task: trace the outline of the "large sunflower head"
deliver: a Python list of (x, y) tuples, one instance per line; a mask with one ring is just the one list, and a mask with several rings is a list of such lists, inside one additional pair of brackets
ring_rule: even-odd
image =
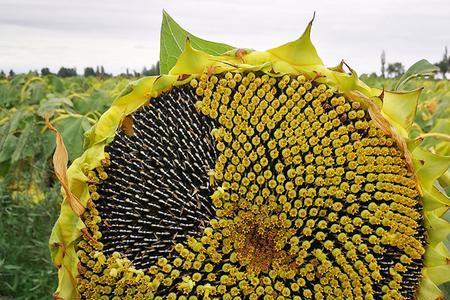
[(60, 215), (49, 240), (53, 259), (59, 270), (59, 287), (54, 297), (66, 299), (215, 299), (435, 299), (442, 295), (436, 286), (448, 280), (448, 251), (443, 242), (449, 231), (449, 224), (439, 217), (448, 209), (449, 201), (434, 185), (434, 181), (447, 170), (449, 159), (423, 150), (409, 134), (420, 92), (388, 92), (369, 87), (359, 80), (354, 71), (344, 72), (344, 62), (334, 68), (325, 68), (310, 40), (311, 22), (298, 40), (264, 52), (237, 49), (215, 56), (194, 48), (188, 38), (181, 54), (169, 74), (144, 78), (130, 85), (87, 134), (85, 154), (73, 162), (66, 175), (64, 168), (58, 172), (66, 192)]

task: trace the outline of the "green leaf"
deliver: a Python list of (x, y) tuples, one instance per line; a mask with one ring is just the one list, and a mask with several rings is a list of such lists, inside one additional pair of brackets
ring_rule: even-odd
[(73, 108), (75, 112), (82, 115), (86, 115), (92, 112), (98, 112), (103, 113), (109, 106), (110, 108), (113, 98), (107, 95), (107, 93), (103, 91), (94, 91), (89, 97), (85, 99), (79, 98), (75, 98), (72, 100), (73, 104)]
[(0, 153), (4, 151), (1, 149), (5, 149), (7, 144), (10, 139), (14, 137), (14, 134), (18, 129), (21, 124), (29, 114), (26, 112), (22, 110), (18, 110), (12, 115), (8, 123), (7, 123), (0, 128), (0, 133), (3, 133), (0, 135)]
[(45, 97), (46, 91), (47, 93), (47, 88), (46, 83), (45, 83), (41, 81), (34, 81), (28, 86), (27, 93), (29, 93), (29, 104), (34, 104), (39, 103), (40, 100)]
[(161, 30), (160, 47), (160, 74), (168, 74), (169, 70), (174, 66), (184, 47), (187, 38), (188, 36), (194, 49), (201, 50), (212, 55), (219, 55), (236, 48), (225, 44), (212, 42), (196, 37), (185, 30), (172, 19), (167, 12), (163, 10), (163, 18)]
[(5, 161), (10, 161), (11, 157), (13, 154), (15, 150), (15, 146), (17, 142), (18, 138), (16, 136), (12, 135), (8, 135), (8, 136), (3, 144), (2, 148), (0, 152), (0, 163), (7, 162)]
[(443, 291), (444, 295), (444, 299), (450, 299), (450, 282), (446, 282), (448, 283), (445, 283), (438, 287)]
[(62, 136), (69, 155), (69, 160), (72, 161), (77, 158), (82, 154), (84, 149), (83, 147), (84, 135), (85, 131), (91, 127), (91, 125), (87, 117), (79, 115), (70, 115), (65, 118), (61, 119), (53, 124), (56, 129), (60, 132)]
[(394, 87), (394, 90), (398, 91), (399, 90), (411, 79), (419, 76), (423, 76), (432, 75), (439, 70), (436, 66), (432, 64), (425, 59), (422, 59), (412, 65), (402, 76), (397, 82)]
[(57, 109), (64, 108), (62, 109), (68, 110), (69, 107), (73, 107), (73, 104), (71, 100), (65, 97), (54, 97), (40, 103), (39, 107), (37, 112), (39, 116), (43, 117), (47, 114), (45, 113), (51, 112)]
[(53, 87), (53, 91), (57, 93), (61, 93), (63, 92), (65, 88), (64, 89), (64, 84), (61, 78), (58, 77), (54, 75), (50, 75), (48, 76), (49, 84)]
[(10, 162), (9, 160), (7, 161), (1, 162), (0, 165), (0, 177), (5, 177), (9, 173), (10, 167)]
[[(23, 154), (24, 150), (27, 145), (27, 141), (28, 141), (33, 128), (31, 122), (29, 122), (21, 132), (20, 136), (17, 142), (14, 153), (12, 155), (11, 159), (11, 163), (14, 163), (20, 160), (24, 156)], [(32, 145), (28, 145), (28, 147), (32, 147)]]
[[(435, 153), (441, 155), (446, 156), (450, 156), (450, 143), (449, 141), (439, 137), (440, 133), (444, 136), (450, 136), (450, 119), (445, 119), (441, 118), (439, 119), (435, 118), (435, 126), (430, 130), (428, 135), (426, 134), (423, 136), (431, 136), (424, 139), (422, 143), (422, 147), (429, 149), (433, 148)], [(439, 135), (434, 136), (433, 135), (435, 132)]]

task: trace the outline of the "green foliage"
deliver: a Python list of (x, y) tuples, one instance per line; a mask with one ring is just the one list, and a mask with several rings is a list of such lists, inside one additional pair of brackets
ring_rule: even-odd
[(163, 19), (161, 28), (160, 47), (160, 74), (168, 74), (169, 70), (174, 66), (177, 59), (183, 51), (187, 37), (190, 39), (192, 47), (196, 49), (200, 49), (208, 54), (219, 55), (233, 49), (234, 47), (225, 44), (212, 42), (199, 38), (186, 31), (174, 21), (166, 11), (163, 11)]
[(50, 299), (57, 283), (57, 272), (52, 263), (47, 243), (48, 237), (59, 212), (59, 186), (48, 188), (45, 199), (39, 204), (30, 203), (29, 199), (24, 196), (14, 200), (7, 190), (3, 189), (0, 183), (0, 264), (0, 299)]
[(61, 133), (68, 148), (70, 160), (72, 160), (81, 154), (83, 150), (83, 134), (96, 122), (99, 117), (110, 105), (113, 100), (127, 84), (129, 80), (120, 77), (103, 80), (93, 77), (86, 78), (82, 77), (72, 77), (64, 79), (51, 75), (40, 77), (29, 75), (19, 75), (10, 80), (0, 80), (0, 178), (12, 174), (7, 172), (12, 169), (17, 176), (30, 172), (35, 172), (33, 166), (36, 162), (49, 160), (55, 146), (53, 133), (49, 132), (44, 125), (44, 116), (49, 115), (52, 123)]
[[(400, 85), (402, 90), (408, 91), (423, 87), (423, 90), (420, 96), (415, 121), (413, 134), (417, 135), (429, 132), (439, 132), (447, 134), (450, 134), (450, 127), (440, 125), (434, 129), (443, 120), (450, 120), (450, 82), (446, 80), (438, 80), (413, 78)], [(398, 79), (386, 79), (371, 76), (367, 77), (365, 76), (361, 79), (371, 86), (377, 87), (381, 89), (392, 90), (398, 85)]]
[(394, 88), (396, 91), (401, 90), (401, 89), (407, 82), (413, 78), (423, 76), (433, 76), (438, 70), (438, 68), (427, 61), (427, 60), (423, 59), (415, 63), (402, 75), (396, 84)]
[(54, 134), (46, 129), (44, 123), (44, 116), (49, 114), (52, 124), (60, 131), (67, 146), (71, 161), (83, 152), (83, 135), (109, 106), (113, 100), (128, 83), (129, 79), (120, 77), (106, 79), (74, 77), (62, 79), (53, 75), (39, 77), (30, 74), (0, 79), (0, 237), (0, 299), (49, 299), (57, 284), (56, 268), (52, 266), (48, 248), (48, 238), (59, 212), (60, 188), (53, 174), (51, 159), (55, 146)]

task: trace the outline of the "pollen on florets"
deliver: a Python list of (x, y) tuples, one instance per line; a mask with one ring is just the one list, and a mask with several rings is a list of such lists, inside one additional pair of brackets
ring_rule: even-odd
[[(214, 188), (210, 195), (211, 218), (200, 234), (175, 243), (166, 257), (160, 257), (140, 278), (133, 269), (129, 274), (131, 262), (120, 255), (103, 265), (109, 272), (98, 277), (112, 281), (127, 278), (128, 282), (139, 282), (147, 287), (142, 289), (156, 296), (178, 297), (238, 299), (245, 297), (252, 299), (413, 299), (418, 284), (424, 251), (424, 237), (419, 196), (415, 179), (394, 139), (377, 126), (361, 103), (347, 98), (325, 84), (316, 82), (305, 75), (287, 75), (275, 77), (260, 72), (228, 73), (215, 75), (206, 73), (190, 82), (189, 87), (193, 92), (197, 111), (213, 120), (215, 127), (210, 133), (218, 156), (213, 166), (203, 171), (205, 182)], [(86, 257), (95, 249), (85, 239), (80, 246), (80, 258), (86, 271), (81, 285), (91, 284), (97, 262)], [(90, 174), (96, 182), (109, 179), (98, 169), (97, 174)], [(94, 183), (90, 190), (92, 199), (98, 198)], [(95, 223), (94, 219), (87, 213), (86, 221)]]
[[(203, 89), (196, 106), (203, 113), (218, 121), (220, 125), (215, 135), (219, 156), (215, 169), (216, 178), (225, 192), (214, 203), (219, 221), (218, 231), (222, 237), (220, 253), (232, 253), (236, 266), (245, 266), (247, 272), (295, 282), (302, 278), (312, 289), (299, 288), (304, 296), (335, 297), (341, 293), (347, 297), (376, 297), (382, 295), (395, 298), (412, 297), (418, 281), (411, 282), (409, 274), (419, 275), (416, 268), (424, 252), (421, 211), (416, 182), (394, 140), (374, 123), (360, 102), (352, 101), (323, 84), (317, 83), (302, 76), (284, 76), (275, 78), (265, 74), (252, 72), (245, 74), (235, 73), (201, 78), (197, 85)], [(349, 284), (338, 284), (342, 290), (337, 292), (326, 283), (342, 280), (346, 276)], [(402, 254), (416, 263), (395, 268)], [(402, 273), (408, 274), (408, 280), (403, 280)]]

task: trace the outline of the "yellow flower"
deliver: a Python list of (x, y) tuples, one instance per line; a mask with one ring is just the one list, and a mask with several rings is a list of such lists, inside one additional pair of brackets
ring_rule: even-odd
[[(66, 197), (50, 240), (53, 261), (59, 269), (59, 284), (57, 295), (64, 298), (95, 298), (126, 295), (131, 298), (246, 298), (283, 299), (287, 297), (313, 299), (434, 299), (441, 294), (436, 286), (448, 280), (448, 251), (443, 242), (450, 230), (448, 222), (440, 218), (450, 203), (432, 184), (448, 167), (449, 160), (423, 150), (408, 137), (420, 90), (407, 93), (380, 91), (363, 84), (352, 69), (348, 75), (341, 66), (331, 69), (325, 67), (310, 40), (311, 22), (298, 40), (264, 52), (235, 50), (216, 57), (194, 49), (188, 40), (176, 64), (167, 75), (143, 78), (134, 84), (128, 93), (118, 98), (87, 135), (88, 149), (70, 167), (68, 173), (70, 191), (74, 197)], [(134, 135), (126, 135), (119, 127), (125, 117), (133, 119)], [(71, 209), (70, 202), (76, 199), (87, 210), (79, 216)]]

